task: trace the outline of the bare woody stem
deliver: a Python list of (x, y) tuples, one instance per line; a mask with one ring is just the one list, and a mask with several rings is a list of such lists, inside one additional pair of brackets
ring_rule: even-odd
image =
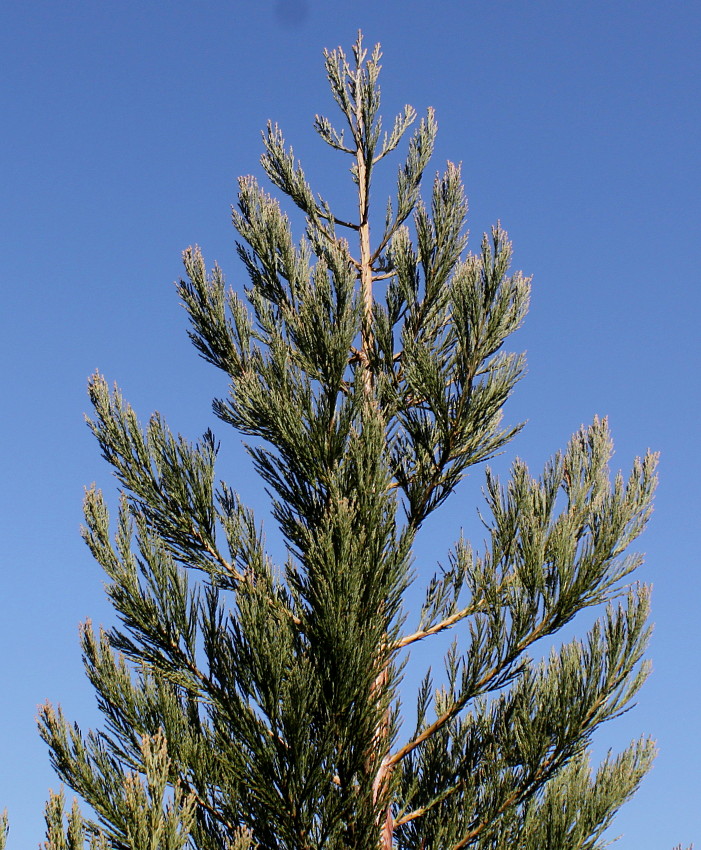
[[(398, 650), (451, 628), (466, 618), (486, 609), (488, 605), (487, 597), (482, 596), (465, 607), (453, 613), (437, 623), (425, 629), (418, 630), (397, 640), (390, 648), (394, 651)], [(513, 573), (504, 578), (497, 588), (497, 592), (503, 592), (507, 586), (513, 582), (515, 578)]]
[[(356, 160), (358, 185), (360, 262), (359, 269), (362, 312), (361, 344), (359, 358), (363, 374), (363, 390), (368, 407), (373, 404), (373, 376), (371, 370), (371, 358), (374, 341), (373, 334), (373, 260), (370, 243), (369, 204), (370, 179), (372, 164), (367, 158), (364, 144), (365, 128), (361, 102), (358, 97), (355, 110), (356, 132)], [(372, 787), (374, 805), (385, 795), (391, 769), (388, 761), (389, 733), (390, 718), (388, 709), (376, 729), (375, 743), (384, 753), (381, 765), (373, 780)], [(380, 823), (380, 847), (384, 850), (392, 850), (394, 824), (391, 809), (389, 805)], [(375, 698), (380, 698), (388, 683), (389, 672), (386, 661), (376, 675), (372, 688)]]
[(438, 634), (450, 628), (467, 617), (472, 615), (486, 606), (486, 600), (481, 599), (477, 602), (470, 605), (458, 611), (436, 624), (426, 629), (420, 630), (397, 640), (391, 648), (396, 651), (433, 635)]
[[(238, 585), (244, 585), (251, 582), (253, 577), (245, 575), (235, 568), (235, 566), (224, 558), (218, 550), (203, 536), (199, 530), (193, 527), (192, 532), (193, 536), (203, 548), (228, 574)], [(297, 626), (301, 626), (302, 622), (300, 618), (296, 616), (289, 610), (276, 603), (273, 598), (269, 597), (267, 601), (269, 605), (282, 613), (286, 616)]]
[(372, 253), (370, 249), (370, 172), (373, 164), (367, 161), (363, 140), (365, 129), (361, 102), (357, 101), (355, 114), (357, 139), (356, 160), (358, 183), (358, 234), (360, 238), (360, 296), (362, 304), (363, 318), (361, 337), (361, 359), (365, 373), (364, 380), (366, 397), (369, 402), (372, 388), (372, 375), (370, 371), (370, 361), (373, 343), (372, 322), (372, 306), (373, 302), (372, 289), (373, 278), (372, 271)]
[[(362, 324), (361, 357), (365, 374), (365, 391), (369, 397), (372, 386), (372, 376), (370, 370), (370, 361), (373, 342), (372, 320), (373, 308), (373, 285), (372, 258), (370, 244), (369, 205), (369, 185), (370, 171), (361, 145), (359, 143), (356, 155), (359, 199), (359, 222), (360, 262), (359, 266), (362, 312)], [(362, 122), (362, 116), (358, 109), (357, 121)]]
[(476, 682), (472, 692), (455, 700), (446, 711), (414, 738), (386, 759), (387, 764), (390, 768), (402, 761), (405, 757), (433, 735), (447, 723), (454, 718), (479, 691), (486, 687), (499, 676), (508, 665), (546, 632), (547, 628), (550, 624), (550, 618), (545, 618), (530, 633), (521, 640), (510, 654), (492, 667)]
[[(503, 801), (491, 819), (482, 819), (457, 842), (450, 850), (462, 850), (492, 823), (509, 808), (530, 797), (537, 789), (541, 782), (558, 762), (557, 754), (553, 752), (540, 765), (536, 770), (525, 788), (513, 791)], [(583, 729), (600, 708), (607, 697), (601, 696), (587, 713), (581, 725)], [(422, 816), (423, 812), (411, 813), (399, 822), (407, 822), (417, 816)], [(618, 671), (622, 670), (619, 664)]]

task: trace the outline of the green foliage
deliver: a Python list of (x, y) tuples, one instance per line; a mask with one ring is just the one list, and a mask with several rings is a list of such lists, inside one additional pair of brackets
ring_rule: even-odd
[(95, 736), (91, 735), (89, 744), (85, 747), (77, 729), (70, 729), (61, 716), (47, 706), (43, 713), (43, 724), (55, 734), (56, 749), (53, 756), (57, 764), (62, 757), (74, 770), (75, 788), (92, 803), (100, 818), (101, 824), (83, 818), (75, 801), (64, 825), (64, 793), (51, 794), (46, 809), (47, 840), (43, 850), (82, 850), (88, 838), (91, 850), (106, 850), (111, 847), (122, 847), (134, 850), (180, 850), (188, 845), (195, 814), (195, 797), (184, 794), (180, 783), (172, 783), (171, 763), (164, 735), (160, 732), (153, 736), (143, 736), (138, 747), (138, 761), (134, 759), (137, 770), (125, 770), (128, 758), (119, 763), (108, 756)]
[(107, 850), (110, 846), (101, 832), (92, 832), (87, 840), (85, 823), (79, 809), (77, 801), (74, 799), (70, 813), (66, 816), (64, 810), (65, 800), (63, 792), (56, 794), (51, 792), (45, 811), (46, 832), (47, 838), (43, 845), (43, 850), (82, 850), (86, 845), (86, 839), (91, 850)]
[[(343, 132), (318, 115), (315, 130), (335, 151), (351, 157), (359, 211), (357, 221), (342, 221), (311, 187), (277, 125), (266, 128), (262, 166), (269, 179), (306, 217), (305, 235), (295, 241), (290, 220), (253, 177), (241, 178), (234, 222), (249, 283), (241, 295), (228, 288), (218, 266), (209, 272), (198, 248), (184, 252), (186, 279), (179, 286), (198, 353), (228, 376), (228, 396), (213, 402), (216, 415), (248, 438), (252, 463), (269, 488), (273, 513), (289, 549), (285, 565), (271, 562), (260, 525), (232, 487), (214, 477), (218, 445), (210, 431), (196, 444), (172, 433), (157, 413), (143, 426), (130, 406), (96, 374), (88, 385), (94, 412), (89, 424), (123, 491), (113, 531), (103, 495), (94, 488), (86, 493), (84, 538), (105, 573), (119, 624), (108, 631), (81, 630), (85, 666), (105, 719), (105, 729), (85, 735), (48, 704), (39, 723), (59, 777), (90, 805), (93, 819), (83, 819), (75, 805), (64, 824), (63, 795), (52, 796), (47, 807), (47, 850), (79, 848), (288, 848), (437, 850), (441, 848), (597, 848), (616, 811), (634, 792), (653, 759), (653, 746), (643, 738), (590, 773), (587, 747), (598, 726), (626, 710), (646, 677), (648, 590), (626, 582), (642, 560), (626, 552), (648, 520), (655, 483), (655, 455), (636, 460), (628, 476), (610, 474), (612, 447), (606, 420), (594, 419), (536, 477), (517, 459), (505, 484), (486, 472), (487, 540), (481, 551), (459, 538), (445, 567), (428, 580), (419, 617), (404, 608), (408, 590), (427, 575), (425, 564), (412, 565), (414, 542), (426, 518), (448, 498), (470, 468), (502, 451), (520, 427), (502, 425), (502, 410), (524, 368), (523, 356), (502, 350), (528, 310), (529, 280), (510, 271), (511, 245), (500, 225), (484, 236), (479, 252), (465, 254), (467, 205), (457, 165), (436, 176), (425, 204), (419, 193), (438, 130), (432, 110), (415, 128), (377, 239), (370, 193), (373, 170), (400, 144), (417, 117), (408, 105), (384, 133), (379, 112), (379, 47), (368, 58), (359, 37), (350, 62), (340, 49), (326, 54), (327, 79), (346, 125)], [(416, 728), (403, 727), (398, 686), (411, 646), (451, 630), (455, 635), (437, 688), (429, 670), (418, 694)], [(528, 652), (590, 606), (603, 609), (585, 637), (554, 646), (547, 658), (535, 661)]]

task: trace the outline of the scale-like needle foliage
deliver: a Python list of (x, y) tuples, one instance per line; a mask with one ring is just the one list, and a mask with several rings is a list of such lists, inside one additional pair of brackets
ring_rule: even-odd
[[(62, 794), (47, 804), (47, 850), (264, 848), (268, 850), (432, 850), (487, 849), (575, 850), (604, 847), (602, 834), (649, 768), (654, 746), (644, 738), (591, 772), (587, 749), (597, 726), (625, 711), (646, 677), (648, 590), (628, 581), (641, 559), (627, 552), (650, 516), (656, 458), (636, 459), (629, 474), (610, 475), (612, 446), (606, 420), (594, 419), (534, 477), (518, 459), (504, 483), (488, 472), (485, 486), (487, 539), (482, 549), (458, 538), (446, 566), (430, 577), (431, 565), (412, 563), (414, 542), (426, 518), (449, 497), (469, 469), (502, 451), (520, 427), (502, 424), (502, 410), (524, 368), (523, 356), (503, 350), (528, 310), (529, 280), (510, 271), (511, 245), (500, 225), (484, 237), (477, 253), (466, 253), (466, 204), (459, 167), (450, 163), (420, 195), (438, 129), (432, 110), (420, 122), (407, 106), (385, 132), (379, 114), (379, 47), (368, 56), (359, 37), (349, 60), (340, 49), (326, 54), (326, 71), (344, 127), (316, 116), (319, 137), (350, 162), (358, 215), (346, 221), (311, 187), (279, 127), (270, 124), (263, 136), (262, 166), (271, 183), (303, 213), (307, 226), (300, 240), (278, 202), (252, 177), (241, 178), (234, 220), (248, 285), (229, 290), (218, 266), (209, 271), (198, 248), (184, 252), (186, 279), (178, 286), (199, 354), (226, 374), (229, 392), (213, 404), (217, 416), (247, 437), (252, 464), (269, 489), (272, 511), (288, 547), (286, 564), (273, 564), (255, 515), (215, 472), (218, 444), (210, 431), (194, 443), (172, 433), (157, 413), (143, 426), (130, 406), (96, 374), (88, 386), (94, 410), (89, 424), (123, 491), (114, 526), (99, 490), (87, 491), (84, 538), (105, 573), (119, 625), (107, 631), (81, 630), (85, 666), (106, 721), (102, 730), (84, 734), (48, 704), (41, 712), (41, 730), (60, 778), (89, 805), (89, 817), (74, 807), (65, 820)], [(449, 632), (455, 637), (435, 687), (430, 671), (419, 689), (415, 726), (402, 722), (398, 686), (412, 644)], [(370, 202), (372, 175), (409, 133), (407, 153), (398, 169), (395, 194), (378, 217)], [(585, 637), (558, 644), (554, 635), (585, 608), (601, 609)], [(542, 637), (554, 647), (540, 662), (529, 655)]]

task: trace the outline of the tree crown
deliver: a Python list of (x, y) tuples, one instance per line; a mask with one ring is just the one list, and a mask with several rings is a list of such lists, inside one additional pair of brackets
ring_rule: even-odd
[[(97, 374), (90, 380), (91, 428), (123, 489), (114, 537), (102, 493), (87, 491), (84, 538), (109, 578), (108, 592), (121, 623), (108, 631), (81, 630), (85, 665), (105, 717), (105, 729), (85, 735), (48, 704), (39, 723), (58, 773), (93, 809), (86, 819), (74, 808), (65, 827), (61, 794), (47, 804), (47, 850), (91, 844), (98, 848), (386, 848), (592, 848), (649, 767), (654, 747), (644, 738), (591, 773), (586, 749), (597, 726), (625, 710), (646, 676), (648, 590), (625, 582), (642, 560), (625, 552), (650, 516), (656, 456), (636, 460), (629, 475), (610, 477), (611, 440), (605, 419), (582, 428), (537, 478), (517, 459), (506, 484), (487, 472), (488, 539), (481, 550), (459, 538), (446, 565), (428, 579), (423, 563), (412, 567), (412, 546), (424, 520), (448, 498), (469, 469), (505, 448), (520, 426), (502, 426), (502, 409), (524, 369), (523, 356), (502, 350), (526, 314), (530, 280), (510, 271), (511, 245), (500, 225), (483, 238), (479, 252), (465, 254), (467, 206), (458, 165), (450, 164), (434, 180), (425, 203), (419, 194), (438, 130), (432, 109), (419, 123), (408, 105), (384, 132), (380, 115), (380, 49), (367, 53), (359, 36), (349, 59), (340, 48), (325, 54), (327, 75), (344, 129), (317, 115), (314, 127), (324, 142), (349, 159), (359, 205), (354, 220), (341, 220), (312, 188), (276, 124), (266, 127), (261, 165), (271, 182), (305, 215), (305, 234), (295, 242), (289, 217), (252, 176), (241, 178), (233, 219), (249, 284), (241, 295), (228, 288), (218, 266), (209, 271), (198, 248), (184, 252), (186, 279), (178, 285), (197, 350), (229, 378), (228, 396), (213, 402), (217, 416), (249, 438), (252, 463), (269, 488), (273, 513), (288, 546), (287, 562), (274, 566), (254, 514), (215, 472), (218, 444), (210, 431), (196, 444), (173, 434), (157, 413), (143, 427), (129, 404)], [(455, 636), (438, 689), (429, 670), (418, 692), (415, 728), (402, 728), (398, 686), (410, 647), (449, 631)], [(378, 237), (370, 235), (372, 175), (409, 133), (408, 146)], [(553, 635), (584, 608), (604, 604), (606, 609), (584, 639), (566, 642), (538, 663), (527, 654), (539, 638)], [(426, 587), (418, 619), (405, 610), (406, 592), (421, 579)]]

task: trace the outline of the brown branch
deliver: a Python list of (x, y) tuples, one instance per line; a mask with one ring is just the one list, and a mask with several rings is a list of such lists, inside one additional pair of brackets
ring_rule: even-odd
[[(491, 819), (482, 821), (475, 827), (467, 832), (465, 836), (450, 849), (452, 850), (460, 850), (475, 838), (492, 822), (523, 797), (529, 796), (528, 792), (524, 791), (520, 792), (517, 789), (510, 794), (495, 813)], [(553, 759), (547, 760), (538, 772), (542, 775), (543, 771), (549, 766)], [(540, 777), (538, 775), (530, 782), (533, 787), (538, 781)]]
[[(510, 807), (521, 802), (532, 795), (548, 777), (548, 773), (559, 761), (562, 754), (555, 750), (539, 766), (524, 788), (520, 790), (516, 789), (510, 793), (490, 819), (482, 821), (470, 830), (466, 834), (451, 850), (460, 850), (476, 837), (492, 822), (502, 814)], [(465, 785), (464, 778), (425, 805), (397, 818), (394, 822), (395, 827), (419, 818), (453, 794), (459, 791)], [(584, 731), (590, 722), (608, 698), (608, 694), (604, 693), (596, 700), (587, 713), (580, 724), (580, 734)], [(620, 662), (615, 669), (615, 677), (614, 686), (618, 686), (625, 676), (625, 668)], [(540, 631), (536, 629), (532, 634)]]
[(246, 576), (240, 572), (228, 561), (220, 553), (204, 536), (198, 529), (193, 529), (193, 535), (200, 544), (210, 556), (221, 565), (228, 574), (235, 580), (240, 583), (247, 582)]
[[(357, 231), (359, 230), (359, 225), (338, 218), (330, 213), (325, 212), (317, 206), (315, 212), (318, 217), (335, 224), (341, 226)], [(356, 151), (352, 151), (348, 149), (346, 152), (356, 155)]]
[(220, 823), (233, 833), (238, 827), (231, 823), (222, 815), (221, 811), (208, 803), (193, 787), (182, 775), (179, 775), (178, 780), (184, 791), (195, 800), (197, 804), (207, 811), (209, 815)]
[(364, 356), (362, 352), (353, 346), (350, 346), (350, 351), (352, 355), (348, 361), (348, 365), (352, 365), (355, 363), (362, 362)]
[[(523, 801), (534, 794), (543, 781), (547, 781), (547, 773), (558, 761), (557, 752), (553, 752), (539, 767), (526, 787), (522, 791), (515, 790), (505, 800), (489, 821), (482, 821), (465, 835), (460, 841), (453, 845), (452, 850), (460, 850), (476, 837), (492, 822), (512, 806)], [(584, 722), (580, 725), (580, 729), (585, 726), (596, 708), (601, 704), (602, 700), (599, 700), (587, 715)]]
[[(220, 553), (202, 534), (199, 530), (193, 529), (193, 535), (207, 552), (212, 557), (226, 570), (232, 578), (240, 584), (251, 584), (251, 577), (244, 574), (239, 571), (229, 562)], [(297, 617), (290, 611), (282, 606), (273, 599), (268, 597), (267, 602), (273, 608), (284, 613), (298, 627), (302, 625), (301, 619)]]
[[(391, 647), (395, 651), (432, 635), (437, 634), (451, 627), (465, 618), (485, 608), (487, 604), (487, 598), (483, 597), (464, 608), (447, 617), (438, 623), (424, 630), (419, 630), (412, 634), (398, 640)], [(500, 593), (512, 582), (515, 577), (515, 573), (511, 573), (502, 579), (495, 592)]]
[(351, 229), (357, 232), (360, 228), (360, 226), (354, 223), (345, 221), (333, 216), (333, 222), (338, 225)]
[[(189, 659), (187, 655), (177, 643), (169, 640), (168, 644), (171, 650), (176, 653), (180, 661), (193, 676), (198, 679), (205, 691), (214, 699), (216, 695), (222, 703), (227, 703), (227, 694), (218, 686), (193, 662)], [(289, 746), (285, 740), (268, 728), (258, 716), (254, 715), (260, 727), (267, 736), (278, 743), (287, 750), (289, 750)]]
[(473, 694), (468, 694), (456, 700), (446, 711), (414, 738), (389, 757), (388, 762), (390, 766), (395, 765), (439, 730), (462, 710), (469, 700), (495, 678), (527, 648), (541, 636), (551, 619), (547, 618), (540, 623), (530, 634), (519, 643), (512, 653), (507, 656), (502, 663), (494, 665), (475, 685)]
[(480, 600), (456, 612), (428, 629), (419, 630), (396, 641), (392, 646), (392, 650), (398, 650), (432, 635), (437, 634), (451, 627), (463, 619), (485, 607), (486, 603), (485, 598)]
[[(359, 229), (360, 245), (360, 263), (358, 267), (360, 280), (362, 312), (361, 351), (361, 360), (365, 368), (365, 391), (369, 401), (371, 395), (372, 383), (372, 376), (369, 370), (369, 364), (374, 342), (372, 327), (373, 311), (373, 284), (372, 265), (370, 257), (369, 192), (369, 174), (362, 147), (359, 145), (357, 153), (360, 225)], [(358, 106), (357, 120), (361, 123), (362, 117)]]
[(377, 261), (383, 251), (389, 243), (392, 237), (396, 231), (399, 225), (397, 217), (392, 223), (392, 224), (386, 232), (384, 237), (376, 250), (372, 255), (371, 260), (373, 263)]
[(465, 778), (461, 779), (453, 786), (444, 791), (424, 806), (400, 817), (395, 821), (395, 825), (400, 825), (416, 819), (422, 816), (456, 792), (466, 783)]
[[(554, 763), (557, 762), (557, 755), (554, 751), (539, 767), (524, 789), (520, 790), (516, 789), (508, 796), (490, 819), (482, 821), (465, 835), (451, 850), (459, 850), (476, 837), (492, 822), (510, 807), (532, 795), (537, 789)], [(405, 815), (395, 821), (395, 825), (400, 825), (421, 817), (437, 805), (461, 789), (465, 784), (466, 780), (462, 779), (424, 806)]]
[[(327, 240), (337, 245), (342, 241), (333, 235), (329, 230), (317, 221), (314, 225)], [(349, 259), (351, 263), (357, 270), (361, 271), (361, 263), (349, 254)], [(355, 230), (360, 230), (359, 226), (353, 225), (349, 223), (337, 222), (342, 225), (347, 226)]]
[(427, 805), (429, 806), (422, 807), (407, 814), (399, 817), (394, 821), (395, 827), (400, 826), (422, 816), (431, 808), (431, 804)]

